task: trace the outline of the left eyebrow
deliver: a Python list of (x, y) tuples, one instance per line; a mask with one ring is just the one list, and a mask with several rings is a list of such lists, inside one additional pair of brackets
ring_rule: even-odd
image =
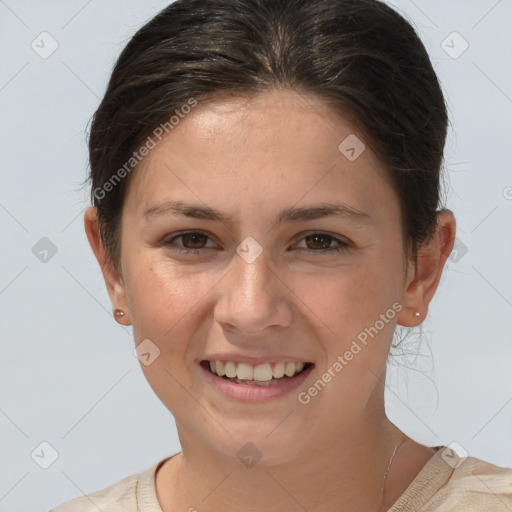
[[(322, 203), (315, 206), (295, 207), (287, 208), (281, 211), (276, 217), (275, 224), (277, 226), (284, 223), (294, 223), (308, 221), (328, 217), (340, 217), (355, 223), (364, 222), (366, 223), (372, 220), (369, 214), (345, 204), (341, 203)], [(143, 216), (148, 219), (152, 217), (170, 214), (176, 214), (191, 218), (205, 220), (217, 221), (229, 226), (233, 225), (236, 219), (214, 208), (205, 205), (188, 203), (184, 203), (180, 201), (168, 201), (159, 205), (152, 206), (144, 211)]]

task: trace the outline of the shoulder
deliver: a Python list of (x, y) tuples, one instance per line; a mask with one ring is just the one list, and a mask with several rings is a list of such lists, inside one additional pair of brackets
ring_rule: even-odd
[(506, 512), (512, 510), (512, 468), (504, 468), (474, 457), (463, 458), (456, 456), (452, 463), (453, 470), (447, 481), (429, 501), (427, 506), (421, 510), (426, 512), (431, 510), (448, 511), (458, 511), (466, 510), (488, 512)]
[(460, 457), (451, 447), (439, 446), (435, 454), (422, 469), (406, 490), (387, 512), (512, 512), (512, 468), (504, 468), (474, 457)]
[(161, 461), (142, 472), (130, 475), (115, 483), (101, 490), (75, 498), (62, 504), (48, 512), (98, 512), (98, 510), (102, 510), (110, 512), (136, 512), (139, 510), (138, 505), (138, 488), (142, 482), (146, 483), (151, 481), (157, 468), (163, 461)]
[(138, 478), (141, 474), (133, 474), (123, 479), (118, 482), (103, 489), (68, 501), (51, 510), (50, 512), (96, 512), (99, 510), (118, 510), (110, 508), (114, 505), (118, 506), (120, 510), (125, 510), (128, 512), (132, 510), (136, 511), (136, 486)]
[(512, 497), (512, 468), (501, 467), (474, 457), (467, 457), (465, 458), (458, 458), (458, 463), (455, 467), (448, 484), (454, 487), (462, 489), (469, 492), (474, 491), (480, 493), (503, 494)]

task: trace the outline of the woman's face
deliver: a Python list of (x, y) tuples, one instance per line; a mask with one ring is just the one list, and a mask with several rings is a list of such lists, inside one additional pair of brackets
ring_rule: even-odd
[[(198, 105), (146, 156), (133, 176), (122, 214), (121, 245), (121, 283), (117, 290), (133, 325), (136, 344), (141, 344), (141, 368), (154, 391), (176, 418), (182, 446), (204, 446), (234, 461), (245, 453), (270, 462), (292, 460), (299, 452), (305, 456), (333, 438), (360, 426), (383, 405), (383, 378), (391, 339), (400, 314), (409, 277), (405, 279), (399, 203), (385, 171), (354, 126), (334, 113), (318, 98), (281, 90), (261, 94), (249, 101), (239, 98)], [(240, 384), (212, 374), (206, 361), (232, 362), (223, 371), (238, 372), (238, 378), (269, 380), (271, 370), (282, 375), (283, 363), (311, 363), (299, 376), (278, 380), (279, 385)], [(288, 365), (288, 372), (300, 370), (300, 365)]]

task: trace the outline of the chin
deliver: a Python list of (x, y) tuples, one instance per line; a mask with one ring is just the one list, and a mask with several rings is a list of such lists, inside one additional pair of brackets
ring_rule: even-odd
[[(211, 438), (211, 430), (208, 437), (202, 437), (213, 452), (229, 465), (239, 468), (244, 466), (248, 468), (257, 467), (262, 468), (263, 466), (272, 467), (289, 464), (295, 461), (297, 457), (303, 456), (305, 448), (304, 441), (310, 436), (303, 436), (304, 429), (293, 429), (297, 432), (290, 432), (290, 428), (276, 427), (276, 423), (270, 425), (268, 420), (254, 423), (252, 425), (245, 421), (243, 426), (225, 425), (226, 430), (231, 434), (231, 436), (221, 429), (221, 437)], [(276, 431), (281, 428), (280, 432)]]

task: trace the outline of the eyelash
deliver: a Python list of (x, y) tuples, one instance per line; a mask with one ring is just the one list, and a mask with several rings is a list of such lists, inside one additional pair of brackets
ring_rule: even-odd
[[(300, 241), (301, 241), (310, 236), (319, 235), (330, 238), (333, 241), (338, 242), (338, 245), (327, 249), (308, 249), (300, 248), (310, 254), (319, 255), (345, 252), (349, 248), (349, 244), (327, 233), (319, 232), (311, 232), (304, 236)], [(186, 231), (178, 234), (169, 239), (163, 241), (162, 245), (169, 247), (178, 252), (185, 254), (199, 254), (202, 250), (208, 248), (194, 249), (181, 249), (172, 246), (174, 241), (187, 235), (191, 235), (196, 234), (203, 235), (210, 239), (210, 238), (207, 234), (200, 231)]]

